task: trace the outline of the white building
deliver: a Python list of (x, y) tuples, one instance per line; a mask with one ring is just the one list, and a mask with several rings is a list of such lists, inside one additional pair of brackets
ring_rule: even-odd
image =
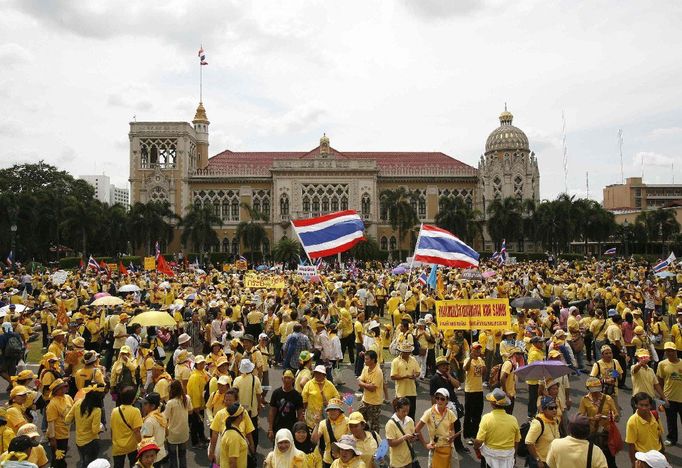
[(129, 192), (128, 188), (119, 188), (111, 184), (109, 176), (103, 175), (84, 175), (79, 177), (89, 183), (95, 189), (95, 198), (101, 202), (111, 205), (118, 203), (127, 207), (129, 204)]

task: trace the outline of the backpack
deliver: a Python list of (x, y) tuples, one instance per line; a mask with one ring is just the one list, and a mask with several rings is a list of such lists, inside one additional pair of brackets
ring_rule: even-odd
[(417, 356), (419, 356), (421, 352), (421, 346), (418, 339), (413, 334), (413, 346), (414, 348), (412, 352), (412, 355)]
[[(517, 446), (517, 455), (522, 457), (526, 457), (529, 455), (528, 448), (526, 444), (526, 437), (529, 431), (532, 421), (528, 421), (523, 423), (520, 427), (521, 439)], [(543, 421), (539, 418), (532, 418), (539, 421), (541, 426), (541, 431), (539, 436), (535, 441), (536, 444), (537, 442), (544, 432), (545, 426)]]
[(92, 334), (90, 330), (86, 326), (83, 332), (82, 337), (85, 341), (86, 343), (90, 344), (92, 339)]
[(132, 372), (129, 367), (124, 365), (122, 368), (120, 377), (117, 386), (119, 392), (126, 387), (131, 386), (135, 386)]
[(24, 356), (24, 349), (23, 344), (20, 338), (16, 334), (11, 334), (8, 339), (3, 353), (3, 357), (15, 360), (21, 360)]
[(491, 390), (497, 388), (501, 387), (501, 377), (503, 363), (495, 365), (491, 370), (489, 377), (488, 385)]

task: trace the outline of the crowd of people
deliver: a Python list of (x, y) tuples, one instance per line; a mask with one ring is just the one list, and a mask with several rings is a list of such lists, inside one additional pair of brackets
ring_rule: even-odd
[[(213, 467), (414, 467), (422, 446), (432, 468), (459, 466), (461, 456), (469, 453), (491, 468), (513, 467), (520, 456), (531, 467), (616, 468), (616, 454), (626, 446), (633, 467), (667, 468), (665, 449), (678, 443), (677, 419), (682, 417), (682, 293), (677, 291), (678, 277), (658, 278), (644, 261), (591, 259), (579, 262), (531, 262), (483, 267), (493, 273), (482, 280), (465, 279), (461, 270), (446, 269), (434, 290), (418, 281), (418, 271), (395, 274), (381, 264), (328, 270), (311, 282), (290, 271), (247, 272), (224, 269), (178, 270), (171, 277), (152, 271), (117, 273), (86, 270), (31, 273), (16, 268), (0, 276), (2, 326), (0, 337), (0, 375), (7, 383), (7, 400), (0, 409), (0, 462), (7, 466), (67, 467), (66, 455), (76, 448), (79, 468), (124, 467), (188, 467), (188, 450), (204, 450)], [(436, 303), (441, 299), (527, 298), (524, 306), (510, 308), (512, 319), (507, 329), (451, 330), (438, 326)], [(521, 367), (543, 361), (560, 361), (564, 373), (553, 378), (522, 380), (516, 374)], [(284, 287), (246, 287), (248, 275), (283, 279)], [(528, 392), (527, 415), (513, 416), (518, 389)], [(580, 401), (572, 401), (571, 388), (579, 374), (588, 374)], [(111, 435), (111, 460), (102, 459), (100, 441), (104, 435)], [(274, 449), (263, 458), (256, 449), (267, 437)], [(142, 319), (148, 311), (160, 311), (166, 320), (151, 322)], [(631, 396), (629, 408), (622, 408), (617, 397), (622, 391)], [(622, 418), (628, 418), (624, 438), (615, 425)], [(340, 372), (349, 364), (356, 381), (344, 383), (350, 372)], [(417, 415), (417, 401), (427, 401), (427, 410)], [(105, 400), (111, 398), (113, 409), (105, 412)], [(258, 422), (267, 414), (267, 428)], [(30, 346), (43, 350), (29, 354)]]

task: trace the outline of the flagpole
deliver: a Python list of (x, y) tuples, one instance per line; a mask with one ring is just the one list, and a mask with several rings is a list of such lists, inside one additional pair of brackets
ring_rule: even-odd
[(203, 67), (201, 63), (201, 59), (199, 60), (200, 66), (200, 103), (203, 102)]
[(423, 223), (420, 224), (420, 229), (419, 234), (417, 238), (415, 246), (410, 264), (410, 270), (408, 276), (408, 288), (410, 283), (411, 279), (411, 276), (414, 262), (414, 258), (417, 247), (419, 244), (419, 242), (421, 235), (423, 227)]
[[(292, 219), (290, 222), (293, 231), (296, 235), (299, 240), (299, 242), (303, 248), (309, 261), (311, 265), (314, 265), (313, 261), (308, 252), (297, 231), (296, 230)], [(332, 306), (333, 302), (321, 277), (318, 270), (318, 275), (320, 278), (320, 283), (329, 301), (329, 305)]]

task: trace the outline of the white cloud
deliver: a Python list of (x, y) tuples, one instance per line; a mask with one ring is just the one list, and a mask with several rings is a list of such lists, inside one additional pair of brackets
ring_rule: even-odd
[(649, 133), (650, 136), (655, 138), (662, 137), (678, 136), (682, 136), (682, 127), (669, 127), (665, 128), (657, 128), (653, 130)]
[(676, 158), (653, 152), (645, 151), (640, 151), (635, 154), (633, 158), (633, 164), (636, 166), (640, 166), (644, 165), (644, 167), (657, 166), (670, 168), (676, 161)]
[(7, 43), (3, 44), (0, 44), (0, 67), (7, 69), (8, 68), (13, 68), (20, 64), (27, 63), (32, 60), (32, 54), (25, 48), (15, 43)]

